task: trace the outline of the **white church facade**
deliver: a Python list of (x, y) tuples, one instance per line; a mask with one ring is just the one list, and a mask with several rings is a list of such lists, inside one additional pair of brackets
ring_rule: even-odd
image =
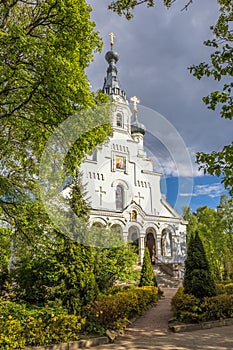
[(87, 196), (90, 200), (91, 207), (90, 216), (90, 225), (105, 226), (120, 232), (125, 241), (131, 241), (137, 248), (140, 263), (142, 263), (145, 247), (149, 248), (152, 263), (160, 263), (172, 266), (183, 265), (186, 254), (186, 223), (164, 198), (160, 189), (160, 182), (161, 174), (153, 171), (153, 165), (144, 148), (144, 136), (147, 129), (138, 121), (137, 110), (137, 98), (133, 96), (134, 109), (132, 114), (125, 93), (121, 88), (118, 77), (116, 65), (119, 56), (113, 49), (113, 44), (105, 57), (108, 63), (107, 75), (104, 81), (103, 92), (109, 95), (110, 99), (114, 104), (111, 118), (113, 134), (107, 142), (98, 146), (95, 153), (87, 158), (82, 164), (80, 168), (86, 188)]

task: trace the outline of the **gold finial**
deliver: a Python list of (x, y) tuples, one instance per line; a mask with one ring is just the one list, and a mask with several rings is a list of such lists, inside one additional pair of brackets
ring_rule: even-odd
[(110, 42), (111, 48), (112, 49), (114, 45), (114, 40), (115, 36), (113, 32), (109, 33), (110, 38)]
[(135, 96), (134, 96), (130, 98), (130, 101), (132, 101), (134, 105), (134, 114), (137, 114), (138, 109), (137, 108), (137, 104), (141, 103), (140, 102), (140, 100)]

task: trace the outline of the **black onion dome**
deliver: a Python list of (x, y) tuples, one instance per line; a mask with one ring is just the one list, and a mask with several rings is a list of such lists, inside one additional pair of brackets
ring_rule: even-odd
[(113, 61), (117, 62), (119, 60), (119, 56), (117, 52), (110, 50), (112, 51), (108, 51), (105, 55), (105, 58), (108, 63), (110, 64), (111, 61)]
[(146, 127), (136, 119), (133, 123), (132, 121), (131, 128), (131, 134), (134, 134), (139, 133), (143, 135), (145, 135), (146, 129)]

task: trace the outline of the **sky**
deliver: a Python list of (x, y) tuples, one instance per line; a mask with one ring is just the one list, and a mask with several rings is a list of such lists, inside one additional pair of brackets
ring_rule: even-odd
[(96, 24), (96, 28), (104, 42), (102, 53), (96, 55), (87, 72), (93, 91), (103, 87), (103, 79), (106, 74), (107, 64), (104, 57), (106, 52), (110, 49), (110, 44), (109, 32), (115, 32), (115, 43), (114, 50), (118, 52), (120, 58), (117, 64), (119, 79), (128, 99), (136, 94), (140, 101), (138, 117), (146, 126), (145, 145), (149, 155), (154, 160), (154, 169), (162, 173), (161, 184), (161, 189), (169, 203), (181, 212), (183, 206), (188, 205), (194, 211), (200, 206), (205, 205), (215, 208), (219, 203), (221, 194), (226, 193), (219, 178), (202, 174), (195, 162), (195, 152), (208, 152), (221, 150), (224, 145), (231, 143), (232, 139), (232, 121), (221, 118), (218, 111), (209, 111), (201, 99), (219, 86), (212, 78), (205, 78), (198, 80), (189, 73), (188, 67), (201, 62), (208, 61), (211, 50), (203, 45), (203, 41), (213, 37), (209, 27), (215, 23), (218, 16), (217, 4), (212, 0), (196, 0), (189, 6), (188, 11), (180, 11), (187, 1), (179, 0), (169, 10), (164, 7), (161, 0), (154, 8), (147, 8), (143, 5), (137, 7), (134, 12), (134, 17), (130, 22), (107, 9), (108, 0), (88, 0), (93, 9), (91, 18)]

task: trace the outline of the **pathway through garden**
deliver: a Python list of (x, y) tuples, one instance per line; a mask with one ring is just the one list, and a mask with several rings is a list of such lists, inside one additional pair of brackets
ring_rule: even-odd
[(160, 299), (157, 305), (146, 312), (134, 322), (129, 325), (123, 335), (118, 337), (113, 344), (102, 345), (98, 347), (92, 348), (89, 350), (171, 350), (224, 350), (229, 349), (233, 350), (233, 326), (228, 326), (210, 329), (196, 331), (183, 333), (173, 333), (168, 330), (168, 321), (172, 316), (170, 308), (170, 303), (173, 296), (176, 292), (177, 288), (163, 288), (164, 293), (164, 297)]

